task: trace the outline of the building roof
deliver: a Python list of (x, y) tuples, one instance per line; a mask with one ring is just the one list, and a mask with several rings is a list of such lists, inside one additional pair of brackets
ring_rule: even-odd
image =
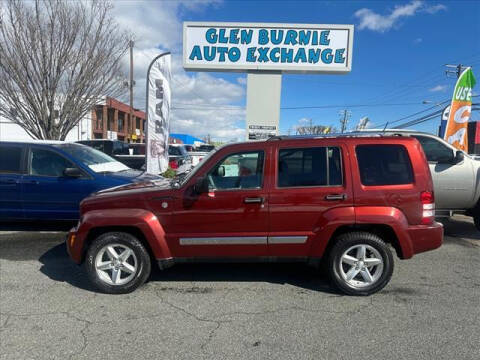
[(171, 132), (170, 137), (175, 138), (180, 140), (185, 144), (193, 145), (195, 143), (193, 142), (197, 142), (206, 143), (203, 140), (188, 134), (172, 133)]
[[(106, 98), (105, 105), (119, 110), (123, 112), (128, 113), (130, 112), (130, 106), (116, 99), (107, 96)], [(143, 111), (137, 109), (133, 109), (133, 112), (134, 116), (139, 117), (143, 119), (146, 119), (146, 113)]]

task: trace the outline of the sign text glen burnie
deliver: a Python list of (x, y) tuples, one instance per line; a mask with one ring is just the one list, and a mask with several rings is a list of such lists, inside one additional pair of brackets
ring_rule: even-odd
[(274, 70), (285, 72), (347, 72), (351, 70), (353, 35), (353, 25), (314, 25), (280, 24), (248, 24), (230, 23), (222, 25), (217, 23), (194, 23), (186, 22), (184, 26), (184, 67), (189, 70), (203, 70), (210, 69), (219, 71)]

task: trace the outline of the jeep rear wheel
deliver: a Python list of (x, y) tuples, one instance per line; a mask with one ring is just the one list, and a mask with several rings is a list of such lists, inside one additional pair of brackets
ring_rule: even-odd
[(110, 232), (102, 235), (93, 241), (87, 252), (85, 265), (89, 277), (96, 288), (105, 293), (119, 294), (132, 292), (146, 281), (150, 273), (151, 267), (151, 263), (149, 255), (145, 248), (140, 241), (131, 234), (119, 232)]
[(365, 232), (353, 232), (340, 235), (337, 239), (329, 254), (327, 265), (330, 278), (333, 284), (343, 292), (349, 295), (370, 295), (382, 289), (390, 281), (393, 271), (393, 256), (388, 246), (377, 236), (373, 234)]

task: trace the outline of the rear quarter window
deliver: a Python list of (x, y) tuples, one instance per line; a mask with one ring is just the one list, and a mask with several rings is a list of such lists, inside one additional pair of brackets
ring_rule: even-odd
[(413, 173), (411, 163), (406, 148), (402, 145), (357, 145), (356, 151), (361, 181), (362, 184), (368, 186), (391, 185), (400, 185), (413, 183)]

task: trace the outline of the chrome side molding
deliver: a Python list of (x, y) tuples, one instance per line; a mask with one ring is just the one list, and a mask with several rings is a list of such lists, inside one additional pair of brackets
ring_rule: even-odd
[(302, 244), (306, 242), (308, 237), (306, 236), (292, 236), (254, 237), (201, 237), (181, 238), (179, 239), (180, 245), (250, 245), (283, 244)]

